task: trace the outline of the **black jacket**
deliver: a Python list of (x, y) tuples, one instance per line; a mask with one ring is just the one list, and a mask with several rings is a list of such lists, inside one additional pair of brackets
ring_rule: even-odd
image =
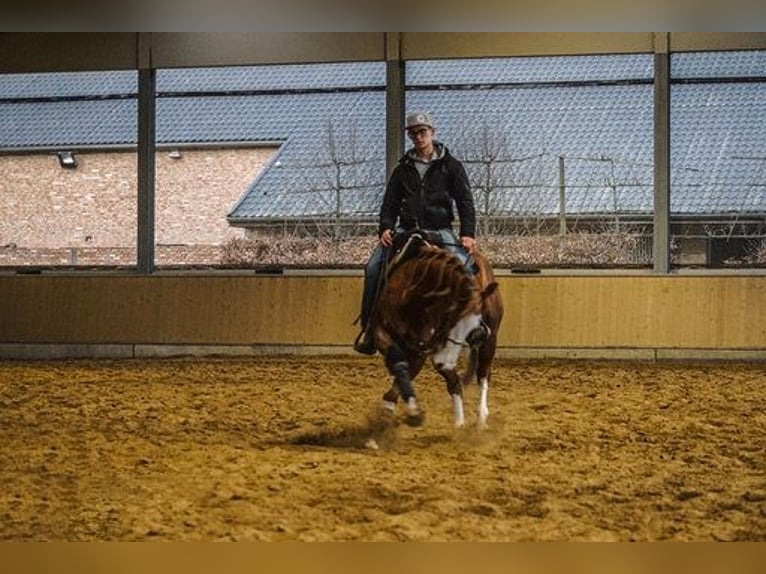
[(414, 164), (414, 160), (410, 153), (404, 155), (390, 177), (385, 193), (379, 216), (379, 235), (386, 229), (394, 229), (398, 225), (407, 230), (416, 228), (427, 229), (437, 229), (450, 228), (454, 219), (453, 204), (457, 207), (460, 223), (459, 236), (474, 237), (476, 224), (473, 198), (465, 169), (459, 160), (453, 157), (444, 145), (434, 142), (440, 157), (430, 163), (422, 181)]

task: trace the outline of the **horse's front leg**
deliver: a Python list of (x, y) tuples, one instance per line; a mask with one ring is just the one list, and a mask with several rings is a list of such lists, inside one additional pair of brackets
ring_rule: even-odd
[(451, 329), (448, 340), (444, 347), (433, 356), (432, 360), (435, 367), (445, 380), (448, 392), (452, 396), (455, 427), (463, 427), (465, 423), (461, 379), (456, 370), (462, 347), (462, 343), (467, 335), (478, 325), (481, 319), (480, 315), (468, 315), (462, 319)]
[[(414, 391), (413, 380), (422, 365), (422, 360), (409, 361), (407, 356), (397, 344), (389, 346), (386, 352), (386, 365), (394, 380), (393, 386), (384, 396), (384, 408), (388, 408), (393, 411), (397, 395), (401, 395), (405, 403), (406, 413), (405, 422), (410, 426), (419, 426), (423, 424), (424, 418), (424, 413), (419, 406)], [(390, 401), (390, 406), (385, 403)]]
[(400, 395), (397, 387), (395, 382), (383, 396), (381, 406), (383, 410), (392, 414), (395, 413), (396, 406), (398, 399)]
[(454, 367), (450, 368), (441, 363), (436, 366), (437, 370), (442, 376), (446, 382), (448, 393), (452, 396), (455, 427), (464, 427), (465, 421), (462, 392), (462, 383)]
[(488, 404), (488, 392), (491, 374), (491, 367), (496, 349), (496, 331), (494, 331), (488, 340), (478, 351), (478, 356), (477, 377), (479, 385), (478, 424), (481, 429), (486, 427), (489, 413)]

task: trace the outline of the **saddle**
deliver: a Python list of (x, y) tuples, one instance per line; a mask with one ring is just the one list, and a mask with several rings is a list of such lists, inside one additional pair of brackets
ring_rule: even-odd
[(400, 266), (405, 262), (414, 258), (421, 250), (425, 246), (436, 246), (441, 247), (441, 242), (438, 234), (424, 230), (414, 230), (406, 232), (394, 234), (392, 249), (390, 249), (386, 263), (386, 269), (385, 276), (388, 277)]
[[(397, 268), (403, 263), (415, 257), (424, 246), (432, 246), (441, 248), (445, 248), (442, 237), (438, 232), (429, 230), (419, 229), (415, 229), (409, 231), (401, 232), (394, 235), (392, 249), (390, 249), (385, 265), (385, 271), (382, 275), (386, 278)], [(469, 253), (466, 268), (475, 276), (479, 270), (477, 263)]]

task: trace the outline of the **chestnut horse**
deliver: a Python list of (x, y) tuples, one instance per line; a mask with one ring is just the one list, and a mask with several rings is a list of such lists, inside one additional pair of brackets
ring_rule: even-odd
[[(479, 253), (472, 254), (478, 270), (473, 277), (458, 256), (427, 242), (420, 233), (412, 233), (390, 264), (386, 283), (382, 287), (376, 310), (375, 341), (393, 378), (393, 384), (383, 398), (383, 407), (393, 413), (399, 395), (403, 398), (406, 408), (406, 422), (413, 426), (422, 424), (424, 415), (416, 399), (413, 383), (428, 357), (444, 379), (453, 403), (455, 425), (461, 428), (465, 423), (462, 394), (463, 385), (476, 376), (479, 385), (478, 424), (485, 427), (488, 415), (487, 396), (498, 332), (503, 314), (503, 305), (489, 260)], [(463, 347), (469, 347), (468, 367), (462, 378), (456, 369)], [(488, 330), (481, 326), (483, 320)]]

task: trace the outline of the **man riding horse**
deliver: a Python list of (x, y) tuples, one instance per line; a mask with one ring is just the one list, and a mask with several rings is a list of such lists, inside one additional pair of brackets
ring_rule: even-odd
[[(396, 231), (426, 230), (439, 245), (460, 258), (469, 273), (473, 274), (473, 253), (476, 247), (475, 232), (475, 208), (467, 175), (461, 162), (453, 156), (443, 144), (434, 139), (435, 127), (431, 115), (426, 112), (415, 112), (406, 117), (406, 130), (413, 145), (402, 158), (390, 177), (379, 214), (379, 241), (366, 264), (361, 314), (361, 331), (353, 346), (360, 353), (372, 355), (376, 351), (373, 324), (376, 318), (373, 312), (378, 294), (382, 271)], [(453, 203), (457, 208), (460, 226), (459, 241), (451, 227), (454, 219)], [(473, 341), (488, 335), (488, 328), (482, 323), (472, 334)]]
[[(473, 255), (476, 260), (477, 272), (475, 276), (468, 272), (463, 262), (456, 255), (429, 242), (427, 232), (417, 230), (395, 235), (394, 244), (395, 256), (386, 269), (386, 278), (377, 302), (374, 333), (375, 345), (385, 359), (386, 366), (393, 379), (392, 387), (383, 396), (383, 409), (393, 414), (399, 397), (403, 398), (406, 408), (405, 423), (416, 426), (422, 424), (425, 416), (417, 400), (413, 383), (428, 358), (447, 384), (447, 390), (452, 399), (456, 426), (461, 428), (465, 422), (463, 403), (463, 385), (475, 377), (479, 385), (478, 424), (481, 429), (486, 425), (488, 413), (487, 396), (498, 331), (503, 313), (502, 301), (489, 262), (476, 250)], [(457, 372), (458, 361), (465, 347), (470, 348), (468, 365), (462, 376)]]

